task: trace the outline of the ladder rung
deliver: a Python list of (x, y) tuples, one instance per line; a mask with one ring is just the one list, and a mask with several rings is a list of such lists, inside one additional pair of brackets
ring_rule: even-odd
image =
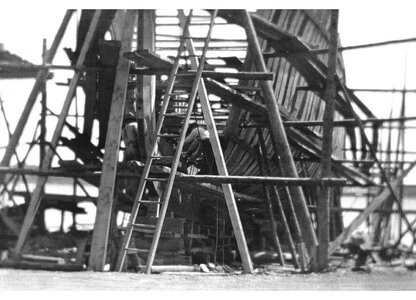
[(151, 162), (155, 165), (159, 165), (170, 164), (173, 162), (174, 158), (174, 156), (152, 156), (152, 159), (156, 161)]
[[(173, 102), (177, 102), (188, 103), (188, 98), (183, 98), (181, 99), (172, 99), (169, 101)], [(182, 108), (187, 108), (185, 107), (184, 107)]]
[(160, 204), (163, 202), (159, 201), (145, 200), (139, 200), (138, 203), (142, 203), (155, 204)]
[(156, 228), (156, 225), (151, 224), (147, 224), (135, 223), (137, 224), (133, 224), (131, 225), (135, 228), (139, 228), (154, 229)]
[(155, 229), (138, 228), (137, 228), (132, 229), (136, 232), (142, 233), (149, 234), (153, 235), (155, 231)]
[(128, 254), (131, 253), (129, 254), (140, 253), (148, 253), (149, 251), (148, 249), (144, 249), (132, 248), (127, 248), (125, 249)]
[(168, 159), (172, 159), (175, 157), (173, 156), (151, 156), (152, 159), (161, 159), (159, 160)]
[(158, 134), (157, 137), (168, 138), (177, 138), (180, 136), (177, 134)]
[(162, 115), (166, 116), (184, 116), (187, 114), (183, 113), (166, 113)]
[(167, 178), (158, 178), (146, 177), (148, 178), (144, 178), (148, 181), (166, 181), (169, 179)]
[[(188, 92), (173, 92), (168, 95), (173, 96), (179, 96), (186, 95), (190, 95), (190, 93)], [(180, 75), (178, 74), (177, 74), (175, 75)]]

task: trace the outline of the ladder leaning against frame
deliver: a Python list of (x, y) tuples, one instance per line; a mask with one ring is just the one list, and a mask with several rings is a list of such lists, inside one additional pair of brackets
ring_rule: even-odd
[[(147, 158), (126, 230), (117, 262), (116, 270), (122, 271), (128, 253), (134, 253), (143, 252), (148, 253), (145, 272), (150, 274), (164, 223), (175, 178), (188, 127), (195, 102), (197, 94), (200, 100), (205, 122), (210, 135), (210, 139), (219, 175), (228, 175), (224, 158), (210, 106), (208, 96), (202, 76), (206, 56), (217, 11), (213, 12), (201, 57), (198, 61), (192, 39), (189, 35), (189, 26), (192, 16), (192, 10), (186, 18), (183, 10), (179, 10), (179, 18), (183, 33), (173, 67), (170, 74), (161, 109), (157, 122), (155, 136), (151, 149), (151, 154)], [(188, 98), (188, 105), (185, 113), (167, 113), (168, 105), (171, 97), (179, 93), (174, 92), (175, 80), (178, 75), (179, 66), (185, 47), (189, 55), (192, 71), (195, 73), (191, 93), (181, 93)], [(231, 184), (222, 184), (224, 195), (230, 216), (238, 247), (242, 260), (244, 272), (251, 273), (253, 269), (235, 200)], [(165, 138), (173, 138), (172, 134), (163, 134), (162, 130), (165, 119), (171, 117), (183, 117), (182, 127), (179, 136), (174, 135), (179, 140), (173, 157), (166, 157), (158, 155), (157, 150), (158, 140)], [(135, 228), (143, 228), (155, 230), (150, 250), (133, 248), (129, 247)], [(141, 203), (161, 205), (156, 225), (141, 224), (136, 221)], [(143, 198), (147, 181), (165, 181), (165, 186), (160, 201), (151, 201)], [(161, 159), (172, 159), (172, 163), (169, 176), (162, 179), (148, 177), (153, 163)]]

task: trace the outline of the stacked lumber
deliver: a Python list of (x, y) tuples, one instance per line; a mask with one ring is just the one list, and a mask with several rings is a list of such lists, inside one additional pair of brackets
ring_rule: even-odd
[[(191, 256), (185, 254), (185, 223), (186, 219), (182, 218), (170, 218), (165, 218), (165, 220), (154, 263), (156, 265), (186, 265), (191, 263)], [(139, 228), (135, 228), (133, 239), (136, 248), (141, 249), (150, 249), (153, 237), (153, 229)], [(153, 217), (139, 217), (140, 224), (152, 225), (156, 225), (157, 218)], [(138, 256), (146, 261), (147, 257), (147, 253), (138, 252)]]

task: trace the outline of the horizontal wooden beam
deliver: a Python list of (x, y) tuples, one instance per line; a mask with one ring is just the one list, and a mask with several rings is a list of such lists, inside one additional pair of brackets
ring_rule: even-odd
[[(213, 71), (207, 70), (209, 71), (203, 71), (202, 73), (202, 77), (209, 77), (214, 79), (233, 78), (241, 79), (246, 80), (273, 80), (274, 76), (274, 73), (268, 72), (227, 72)], [(189, 77), (195, 76), (195, 71), (181, 71), (180, 73), (179, 71), (177, 76), (191, 76)]]
[[(366, 209), (365, 208), (361, 208), (343, 207), (330, 207), (331, 212), (332, 211), (339, 212), (362, 212)], [(384, 209), (377, 209), (373, 211), (375, 212), (373, 213), (389, 213), (400, 214), (400, 211), (396, 210)], [(405, 210), (403, 211), (407, 214), (416, 214), (416, 210)], [(308, 208), (312, 210), (315, 210), (316, 208), (317, 207), (313, 205), (309, 205)]]
[[(409, 38), (407, 39), (402, 39), (385, 41), (374, 43), (370, 43), (358, 45), (339, 47), (337, 50), (341, 52), (344, 51), (362, 49), (391, 45), (396, 44), (400, 44), (407, 43), (416, 42), (416, 38)], [(278, 51), (266, 54), (266, 57), (273, 57), (301, 55), (304, 56), (312, 56), (328, 53), (330, 49), (313, 49), (306, 51), (290, 52)]]
[[(376, 124), (397, 122), (412, 121), (416, 121), (416, 115), (411, 117), (386, 118), (369, 118), (360, 121), (364, 124)], [(298, 127), (296, 128), (305, 127), (323, 126), (323, 121), (317, 120), (311, 121), (283, 121), (284, 127)], [(343, 120), (339, 120), (333, 121), (335, 127), (358, 126), (356, 119), (345, 119)], [(264, 123), (252, 123), (247, 124), (243, 124), (239, 127), (246, 128), (252, 128), (263, 127), (268, 126)]]
[(259, 184), (269, 184), (287, 186), (308, 186), (319, 185), (338, 186), (342, 186), (346, 185), (346, 180), (342, 178), (297, 178), (279, 177), (257, 176), (240, 176), (230, 175), (226, 176), (214, 175), (188, 175), (182, 174), (176, 176), (175, 181), (198, 182), (212, 183), (225, 184), (236, 184), (240, 183)]
[[(416, 119), (416, 115), (411, 117), (386, 118), (370, 118), (362, 120), (360, 121), (363, 123), (367, 123), (380, 124), (386, 122), (396, 122), (411, 121), (415, 121)], [(288, 126), (295, 127), (302, 127), (317, 126), (321, 126), (323, 125), (323, 121), (284, 121), (284, 125), (290, 127)], [(352, 125), (354, 126), (358, 126), (357, 121), (354, 119), (346, 119), (342, 120), (338, 120), (333, 122), (335, 127), (340, 127)]]
[(374, 92), (391, 93), (416, 93), (416, 89), (372, 89), (354, 88), (349, 88), (350, 91), (357, 92)]
[[(180, 182), (194, 182), (217, 183), (225, 184), (228, 183), (247, 183), (256, 184), (267, 183), (276, 185), (299, 186), (323, 185), (336, 186), (346, 186), (346, 180), (341, 178), (323, 178), (322, 180), (317, 178), (297, 178), (257, 176), (230, 176), (208, 175), (190, 175), (180, 174), (175, 177), (175, 181)], [(101, 176), (101, 172), (81, 171), (42, 170), (36, 169), (30, 169), (12, 168), (0, 167), (0, 174), (19, 174), (58, 177), (80, 177), (84, 178), (89, 177), (97, 177)], [(125, 172), (118, 172), (116, 177), (127, 179), (137, 179), (141, 175)], [(154, 177), (155, 181), (160, 180), (164, 180), (164, 178), (158, 177)]]

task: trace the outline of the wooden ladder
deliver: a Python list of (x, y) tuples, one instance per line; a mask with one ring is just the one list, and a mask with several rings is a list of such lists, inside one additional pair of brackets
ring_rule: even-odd
[[(183, 33), (165, 93), (161, 110), (157, 122), (154, 141), (151, 148), (151, 155), (147, 158), (126, 231), (117, 262), (116, 270), (122, 271), (128, 253), (148, 253), (145, 272), (151, 274), (152, 267), (167, 211), (172, 190), (187, 131), (197, 94), (201, 103), (204, 117), (210, 135), (210, 139), (218, 169), (220, 175), (228, 175), (218, 136), (204, 83), (201, 79), (204, 67), (206, 55), (209, 45), (217, 11), (212, 14), (210, 24), (201, 57), (196, 57), (192, 39), (189, 35), (189, 26), (192, 16), (192, 10), (186, 18), (183, 10), (179, 10), (180, 24), (183, 29)], [(224, 193), (243, 263), (244, 271), (248, 273), (252, 272), (252, 267), (241, 223), (236, 206), (231, 184), (222, 184)], [(180, 60), (182, 59), (185, 48), (188, 52), (192, 70), (195, 75), (191, 92), (189, 93), (174, 92), (175, 79), (181, 75), (178, 73)], [(133, 248), (129, 247), (134, 230), (153, 229), (154, 233), (150, 250)], [(141, 204), (162, 205), (155, 225), (137, 223), (138, 215)], [(164, 190), (159, 202), (143, 199), (146, 184), (153, 181), (165, 181)], [(157, 154), (157, 145), (161, 138), (178, 138), (178, 143), (173, 157), (161, 156)], [(150, 178), (149, 174), (152, 166), (159, 160), (173, 160), (168, 178)], [(182, 127), (179, 135), (165, 134), (161, 133), (165, 118), (176, 117), (183, 117)], [(189, 95), (186, 109), (186, 113), (167, 113), (169, 102), (172, 96)]]

